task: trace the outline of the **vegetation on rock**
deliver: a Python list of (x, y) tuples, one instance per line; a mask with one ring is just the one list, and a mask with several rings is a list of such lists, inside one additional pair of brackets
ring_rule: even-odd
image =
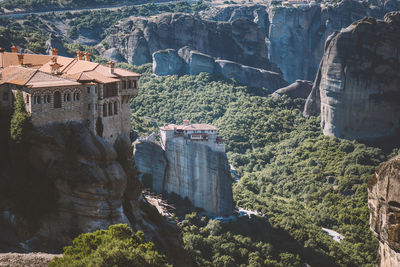
[[(378, 148), (369, 147), (358, 142), (323, 136), (319, 126), (319, 118), (313, 117), (307, 120), (301, 114), (304, 100), (300, 99), (293, 100), (286, 97), (274, 98), (266, 95), (263, 91), (240, 86), (231, 81), (223, 81), (203, 73), (196, 76), (173, 76), (155, 77), (145, 74), (140, 81), (141, 94), (131, 102), (135, 125), (142, 136), (152, 127), (145, 118), (151, 118), (159, 125), (166, 123), (181, 123), (183, 119), (189, 119), (194, 122), (213, 123), (219, 127), (219, 132), (227, 141), (228, 157), (241, 178), (234, 188), (234, 198), (238, 206), (257, 211), (267, 215), (272, 228), (281, 230), (281, 240), (269, 244), (280, 253), (289, 253), (292, 260), (300, 256), (300, 262), (318, 266), (375, 266), (377, 241), (369, 232), (366, 183), (376, 166), (388, 156)], [(211, 259), (207, 245), (209, 234), (200, 232), (205, 223), (199, 225), (190, 221), (183, 226), (186, 249), (194, 253), (199, 264), (210, 262), (218, 266), (217, 258), (228, 263), (232, 261), (230, 250), (214, 251), (215, 255)], [(333, 229), (344, 235), (345, 239), (338, 243), (322, 231), (322, 227)], [(240, 260), (234, 258), (233, 266), (246, 265), (250, 264), (252, 250), (248, 249)], [(244, 234), (250, 243), (268, 244), (267, 240), (258, 240), (256, 236)], [(231, 230), (226, 230), (225, 234), (219, 237), (224, 244), (230, 242)], [(279, 257), (272, 253), (271, 259), (283, 264), (285, 256)], [(274, 247), (285, 242), (287, 249), (282, 251)], [(263, 266), (268, 257), (261, 258), (255, 266)], [(242, 246), (234, 243), (228, 246), (238, 249)], [(297, 260), (292, 263), (284, 266), (297, 266)], [(199, 230), (201, 237), (196, 235)]]
[(16, 95), (16, 99), (14, 105), (14, 110), (11, 121), (10, 128), (10, 132), (11, 140), (16, 144), (21, 144), (24, 139), (26, 139), (27, 135), (32, 128), (32, 126), (30, 118), (30, 114), (26, 111), (25, 104), (23, 97), (22, 91), (18, 90)]
[(118, 266), (122, 267), (127, 266), (149, 267), (168, 266), (165, 256), (158, 253), (154, 248), (154, 244), (145, 240), (143, 232), (139, 231), (133, 234), (131, 229), (126, 224), (111, 225), (108, 230), (99, 230), (92, 233), (82, 234), (75, 238), (72, 245), (64, 248), (63, 257), (54, 259), (49, 265), (50, 267), (61, 266), (75, 267), (82, 266), (95, 266), (99, 267)]

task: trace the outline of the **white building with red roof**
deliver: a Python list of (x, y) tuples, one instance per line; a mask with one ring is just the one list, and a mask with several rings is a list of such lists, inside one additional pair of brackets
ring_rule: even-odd
[(188, 142), (199, 142), (210, 147), (216, 151), (225, 152), (225, 140), (217, 136), (217, 127), (213, 125), (207, 124), (191, 124), (189, 120), (184, 120), (182, 125), (171, 124), (160, 127), (160, 131), (161, 141), (164, 148), (166, 147), (166, 143), (169, 142), (183, 141)]

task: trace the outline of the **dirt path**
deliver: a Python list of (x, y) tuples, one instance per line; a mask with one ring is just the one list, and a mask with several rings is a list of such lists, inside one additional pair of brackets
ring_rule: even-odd
[(57, 254), (35, 253), (24, 254), (14, 253), (0, 253), (0, 267), (18, 267), (22, 266), (27, 267), (43, 267), (47, 266), (50, 261), (54, 258), (61, 255)]

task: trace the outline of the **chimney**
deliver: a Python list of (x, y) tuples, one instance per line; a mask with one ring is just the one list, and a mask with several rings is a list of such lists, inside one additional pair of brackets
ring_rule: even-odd
[(16, 46), (12, 46), (11, 49), (12, 54), (13, 53), (17, 53), (18, 52), (18, 48)]
[(190, 123), (190, 121), (188, 120), (183, 120), (183, 124), (184, 126), (188, 126)]
[(19, 66), (20, 64), (22, 67), (23, 63), (24, 56), (22, 53), (17, 55), (18, 57)]
[(92, 55), (88, 52), (87, 52), (83, 55), (85, 55), (85, 59), (86, 61), (90, 61), (90, 56)]
[(110, 70), (110, 74), (114, 74), (114, 72), (115, 62), (113, 61), (109, 61), (108, 63)]
[(82, 55), (83, 55), (82, 51), (77, 51), (76, 54), (77, 54), (77, 58), (78, 60), (82, 60)]
[[(4, 48), (0, 48), (0, 68), (4, 68), (4, 54), (5, 50)], [(1, 80), (1, 76), (0, 78)]]
[(51, 55), (54, 56), (58, 56), (58, 49), (54, 48), (51, 50)]

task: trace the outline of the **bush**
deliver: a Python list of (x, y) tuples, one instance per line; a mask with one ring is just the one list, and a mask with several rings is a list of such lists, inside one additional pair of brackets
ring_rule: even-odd
[(145, 241), (143, 232), (139, 231), (133, 234), (131, 229), (125, 224), (111, 225), (108, 230), (99, 230), (92, 233), (81, 234), (73, 240), (73, 245), (64, 248), (64, 252), (63, 257), (54, 259), (49, 265), (50, 267), (61, 266), (66, 266), (70, 267), (77, 266), (90, 266), (103, 267), (114, 266), (118, 267), (133, 266), (171, 266), (167, 264), (166, 257), (158, 253), (155, 249), (153, 243)]

